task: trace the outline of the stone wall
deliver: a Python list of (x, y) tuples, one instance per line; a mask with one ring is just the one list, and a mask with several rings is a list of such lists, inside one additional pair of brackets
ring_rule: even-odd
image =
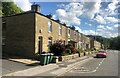
[(34, 28), (35, 30), (34, 25), (34, 14), (32, 13), (25, 13), (27, 14), (23, 14), (14, 16), (6, 17), (6, 32), (5, 30), (6, 34), (6, 39), (5, 44), (6, 42), (5, 48), (5, 52), (10, 54), (17, 55), (25, 56), (29, 57), (30, 55), (30, 57), (34, 56), (34, 31), (35, 33)]

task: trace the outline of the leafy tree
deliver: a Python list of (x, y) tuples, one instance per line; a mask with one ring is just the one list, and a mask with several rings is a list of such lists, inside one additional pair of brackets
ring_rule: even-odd
[(113, 49), (120, 50), (120, 36), (113, 38), (110, 39), (110, 48)]
[(2, 7), (0, 7), (0, 16), (2, 16)]
[(14, 14), (15, 14), (23, 12), (19, 7), (16, 7), (18, 6), (13, 3), (15, 2), (2, 2), (2, 16), (8, 16)]

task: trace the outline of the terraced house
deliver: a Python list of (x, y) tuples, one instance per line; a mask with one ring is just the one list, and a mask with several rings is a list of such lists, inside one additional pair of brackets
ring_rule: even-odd
[(31, 6), (31, 11), (29, 11), (22, 13), (14, 15), (3, 17), (2, 16), (3, 24), (3, 48), (4, 52), (8, 53), (9, 54), (20, 55), (30, 57), (30, 58), (35, 56), (36, 54), (40, 54), (45, 51), (46, 53), (49, 49), (49, 46), (58, 40), (61, 40), (63, 44), (65, 44), (72, 43), (75, 48), (89, 48), (90, 42), (89, 44), (90, 39), (85, 36), (84, 35), (80, 33), (76, 30), (70, 27), (68, 27), (64, 24), (59, 23), (59, 21), (58, 20), (54, 20), (52, 19), (48, 16), (42, 15), (44, 14), (39, 13), (40, 9), (40, 6), (36, 4), (35, 4)]

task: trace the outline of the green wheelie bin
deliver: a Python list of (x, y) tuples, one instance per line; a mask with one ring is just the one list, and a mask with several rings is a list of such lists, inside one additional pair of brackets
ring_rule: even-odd
[(53, 56), (55, 54), (51, 53), (50, 54), (50, 64), (52, 62)]
[(50, 62), (50, 53), (47, 53), (47, 64), (51, 63)]
[(47, 54), (41, 54), (40, 57), (40, 64), (43, 65), (47, 65)]

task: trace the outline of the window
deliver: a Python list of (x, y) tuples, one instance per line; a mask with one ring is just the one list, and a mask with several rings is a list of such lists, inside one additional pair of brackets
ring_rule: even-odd
[(2, 43), (3, 47), (5, 45), (6, 35), (5, 37), (6, 31), (6, 24), (5, 20), (3, 20), (2, 25)]
[(48, 21), (48, 32), (52, 32), (52, 21)]
[(3, 35), (2, 40), (2, 44), (4, 47), (5, 43), (5, 39), (6, 39)]
[(76, 32), (74, 30), (74, 37), (76, 41)]
[(79, 42), (81, 39), (81, 34), (79, 32)]
[(62, 35), (62, 27), (63, 26), (59, 25), (59, 35)]
[(64, 46), (65, 44), (65, 39), (63, 42)]
[(2, 22), (2, 30), (6, 30), (6, 22)]
[(48, 37), (48, 46), (49, 48), (52, 44), (52, 37)]
[(68, 31), (68, 36), (70, 36), (70, 32), (71, 33), (69, 28)]

